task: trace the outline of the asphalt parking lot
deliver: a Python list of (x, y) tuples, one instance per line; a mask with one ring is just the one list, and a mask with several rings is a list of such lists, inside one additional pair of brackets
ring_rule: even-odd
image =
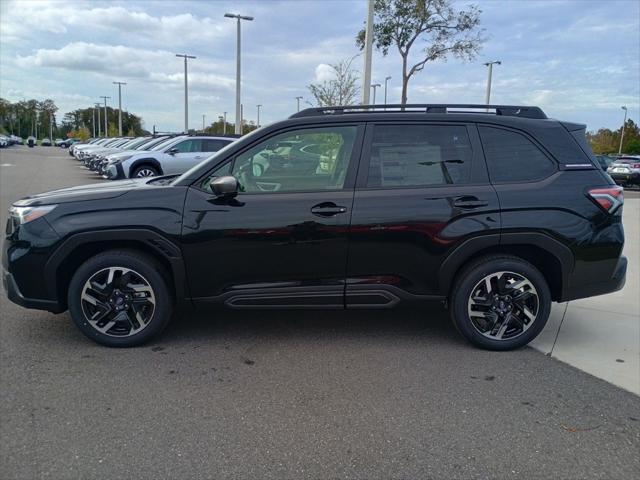
[[(174, 320), (162, 337), (146, 347), (124, 350), (107, 349), (90, 342), (75, 329), (66, 313), (61, 315), (25, 310), (8, 302), (3, 294), (0, 298), (0, 479), (183, 478), (596, 478), (611, 479), (638, 478), (640, 468), (640, 397), (529, 348), (503, 354), (473, 349), (458, 336), (441, 308), (428, 313), (414, 310), (338, 312), (215, 311), (207, 315), (185, 315)], [(9, 202), (26, 194), (97, 181), (62, 149), (15, 147), (0, 151), (0, 218), (4, 223)]]

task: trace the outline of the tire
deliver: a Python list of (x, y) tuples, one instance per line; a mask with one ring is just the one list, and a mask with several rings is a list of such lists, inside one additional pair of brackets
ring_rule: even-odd
[(168, 286), (167, 275), (162, 265), (147, 255), (130, 250), (113, 250), (96, 255), (81, 265), (72, 277), (68, 291), (68, 306), (73, 321), (83, 334), (100, 344), (111, 347), (131, 347), (141, 345), (160, 333), (168, 323), (171, 317), (174, 302)]
[(551, 305), (551, 294), (545, 278), (537, 268), (519, 257), (508, 255), (489, 255), (472, 262), (461, 271), (454, 282), (450, 297), (450, 309), (452, 321), (459, 332), (474, 345), (489, 350), (502, 351), (515, 349), (526, 345), (542, 331), (549, 317)]
[(140, 178), (147, 177), (158, 176), (159, 174), (158, 170), (154, 167), (150, 165), (143, 165), (135, 169), (133, 173), (132, 178)]

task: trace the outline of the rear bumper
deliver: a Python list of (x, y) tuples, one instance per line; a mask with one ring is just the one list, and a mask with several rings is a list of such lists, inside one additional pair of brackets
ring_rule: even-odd
[(60, 313), (65, 310), (60, 306), (58, 302), (49, 300), (35, 299), (27, 298), (22, 294), (11, 273), (2, 268), (2, 279), (3, 287), (9, 300), (16, 304), (26, 308), (44, 310), (54, 313)]
[(640, 184), (640, 173), (636, 172), (626, 173), (618, 173), (612, 172), (608, 175), (610, 175), (616, 183), (631, 184)]
[(595, 296), (611, 293), (620, 290), (624, 287), (626, 281), (627, 261), (627, 257), (621, 256), (611, 277), (604, 281), (590, 283), (571, 288), (567, 288), (563, 293), (562, 298), (558, 300), (562, 302)]

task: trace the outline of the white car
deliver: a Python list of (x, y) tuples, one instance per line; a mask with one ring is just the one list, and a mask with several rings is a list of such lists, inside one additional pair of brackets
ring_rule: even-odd
[(130, 155), (124, 154), (116, 157), (105, 167), (105, 177), (109, 179), (117, 179), (143, 177), (183, 173), (195, 165), (210, 157), (212, 153), (216, 152), (233, 142), (235, 138), (208, 136), (192, 136), (182, 135), (168, 140), (159, 144), (150, 151), (130, 152)]

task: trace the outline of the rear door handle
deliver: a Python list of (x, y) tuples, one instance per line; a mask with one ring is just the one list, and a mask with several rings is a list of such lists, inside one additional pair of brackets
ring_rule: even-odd
[(455, 208), (466, 209), (475, 209), (489, 205), (487, 201), (481, 200), (474, 196), (464, 196), (456, 199), (453, 204)]
[(339, 206), (332, 202), (323, 202), (312, 207), (311, 212), (315, 215), (323, 217), (328, 217), (347, 212), (347, 207)]

